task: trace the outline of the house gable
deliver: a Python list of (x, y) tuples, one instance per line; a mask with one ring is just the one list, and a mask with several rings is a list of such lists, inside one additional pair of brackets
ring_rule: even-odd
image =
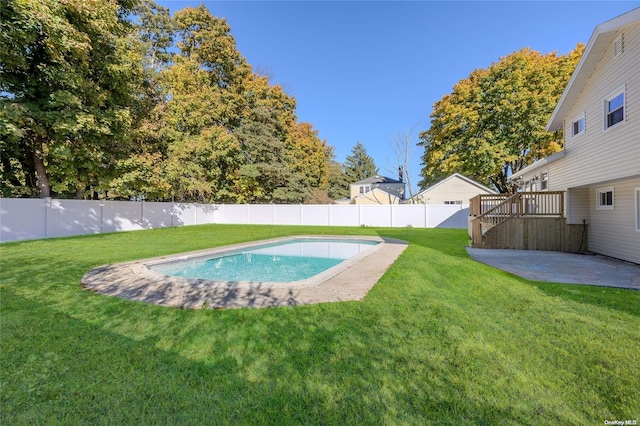
[(388, 194), (390, 194), (399, 199), (404, 199), (405, 189), (405, 183), (401, 181), (379, 175), (376, 175), (351, 184), (350, 185), (350, 199), (354, 201), (357, 197), (362, 196), (376, 189), (380, 190)]
[(354, 199), (354, 204), (399, 204), (400, 198), (393, 194), (385, 191), (379, 188), (374, 188), (374, 189), (361, 195), (356, 196)]
[[(521, 183), (520, 189), (538, 191), (545, 189), (552, 191), (565, 191), (566, 223), (586, 226), (588, 250), (640, 264), (640, 234), (636, 222), (640, 216), (636, 192), (640, 185), (640, 71), (640, 8), (599, 25), (595, 30), (576, 68), (547, 125), (549, 131), (564, 131), (564, 151), (539, 161), (511, 176), (509, 180)], [(539, 187), (544, 177), (547, 184), (546, 188)]]
[(618, 59), (613, 57), (614, 40), (619, 38), (624, 46), (625, 39), (619, 34), (623, 28), (629, 25), (637, 25), (638, 20), (640, 20), (640, 7), (627, 13), (599, 25), (595, 29), (589, 41), (585, 47), (582, 57), (572, 75), (547, 125), (547, 131), (554, 131), (562, 130), (563, 122), (569, 114), (568, 111), (576, 102), (579, 95), (583, 92), (588, 81), (591, 77), (594, 71), (598, 66), (606, 51), (611, 50), (611, 59)]
[[(542, 173), (547, 173), (549, 190), (565, 190), (572, 187), (585, 186), (640, 175), (640, 75), (640, 7), (598, 26), (589, 41), (584, 53), (547, 125), (549, 131), (564, 130), (564, 151), (541, 160), (510, 177), (512, 181), (519, 179), (523, 190), (525, 182), (539, 180)], [(623, 107), (615, 111), (608, 111), (617, 107)], [(611, 120), (616, 124), (610, 126)]]
[(417, 194), (414, 198), (418, 203), (437, 204), (469, 204), (469, 199), (479, 194), (493, 194), (497, 192), (459, 173), (455, 173), (450, 176), (433, 185)]

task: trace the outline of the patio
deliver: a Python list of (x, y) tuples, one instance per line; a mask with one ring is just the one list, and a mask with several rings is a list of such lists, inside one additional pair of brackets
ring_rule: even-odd
[(564, 283), (623, 288), (640, 290), (640, 265), (595, 254), (579, 254), (551, 251), (520, 250), (502, 249), (487, 249), (467, 248), (467, 252), (474, 260), (531, 280)]

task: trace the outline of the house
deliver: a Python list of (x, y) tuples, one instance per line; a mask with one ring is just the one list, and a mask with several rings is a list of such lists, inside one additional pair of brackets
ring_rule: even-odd
[(352, 203), (359, 204), (397, 204), (404, 200), (406, 184), (402, 181), (383, 176), (376, 175), (351, 184), (350, 185), (350, 199)]
[(414, 202), (418, 204), (469, 204), (469, 200), (479, 194), (496, 194), (497, 192), (459, 173), (455, 173), (420, 192), (413, 197)]
[(510, 180), (518, 184), (520, 191), (538, 191), (543, 192), (564, 191), (564, 217), (567, 224), (583, 224), (589, 251), (640, 264), (640, 7), (599, 25), (595, 29), (576, 68), (547, 125), (548, 132), (564, 131), (564, 150), (540, 160), (511, 176)]

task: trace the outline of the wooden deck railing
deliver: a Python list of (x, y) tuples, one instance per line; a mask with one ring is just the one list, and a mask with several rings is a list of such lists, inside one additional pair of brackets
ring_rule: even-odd
[(488, 230), (513, 217), (564, 217), (564, 191), (546, 191), (544, 192), (520, 192), (513, 194), (504, 194), (478, 195), (470, 200), (471, 228), (473, 246), (479, 247), (482, 241), (482, 237)]
[(507, 198), (512, 194), (482, 194), (474, 197), (470, 200), (470, 215), (476, 217), (502, 203)]

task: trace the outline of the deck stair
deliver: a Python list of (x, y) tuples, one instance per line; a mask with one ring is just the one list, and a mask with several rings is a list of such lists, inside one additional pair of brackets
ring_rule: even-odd
[(542, 192), (520, 192), (512, 194), (503, 194), (479, 195), (470, 200), (470, 232), (473, 247), (484, 248), (512, 248), (564, 250), (567, 246), (566, 240), (575, 240), (580, 232), (574, 225), (566, 225), (564, 218), (564, 191), (544, 191)]

